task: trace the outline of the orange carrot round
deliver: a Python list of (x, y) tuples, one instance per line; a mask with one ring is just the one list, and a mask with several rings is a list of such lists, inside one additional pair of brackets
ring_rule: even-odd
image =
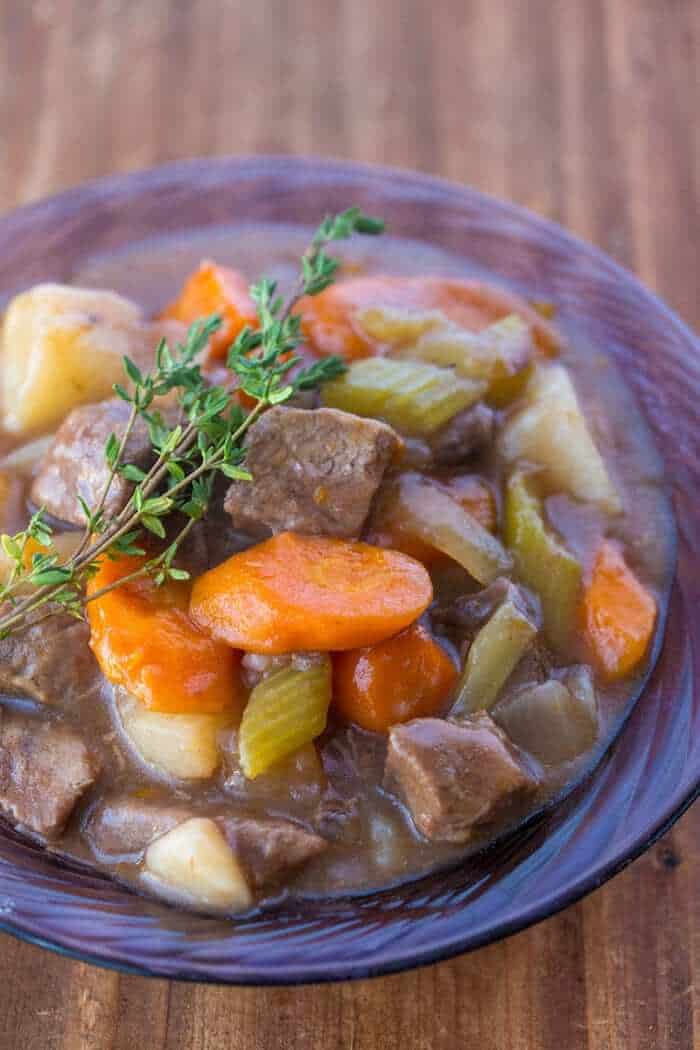
[(442, 714), (458, 676), (456, 667), (443, 648), (434, 640), (423, 626), (415, 624), (398, 635), (374, 646), (336, 654), (333, 659), (333, 704), (343, 717), (365, 729), (380, 733), (387, 732), (391, 726), (415, 718)]
[(162, 318), (177, 320), (189, 325), (195, 321), (219, 313), (222, 318), (222, 325), (212, 337), (210, 343), (210, 355), (214, 358), (224, 358), (231, 344), (245, 325), (256, 326), (258, 322), (255, 307), (249, 295), (248, 283), (241, 273), (206, 260), (186, 281), (177, 300), (163, 311)]
[(373, 644), (399, 632), (421, 614), (432, 600), (432, 586), (424, 566), (403, 554), (357, 542), (331, 538), (302, 536), (285, 532), (236, 555), (201, 576), (193, 586), (190, 613), (195, 622), (211, 636), (243, 650), (271, 654), (305, 650), (338, 651)]
[(634, 669), (643, 659), (652, 636), (656, 619), (656, 603), (654, 598), (640, 582), (628, 566), (618, 545), (605, 540), (599, 548), (594, 565), (591, 580), (585, 591), (583, 603), (586, 638), (598, 666), (605, 676), (612, 679), (623, 677)]
[(510, 314), (516, 313), (531, 325), (538, 346), (545, 354), (557, 354), (560, 348), (560, 340), (553, 326), (521, 298), (500, 288), (475, 281), (464, 281), (433, 277), (408, 278), (402, 277), (375, 276), (352, 278), (332, 285), (317, 296), (303, 298), (295, 308), (302, 318), (302, 330), (312, 348), (319, 354), (339, 354), (349, 359), (360, 358), (383, 352), (386, 348), (372, 339), (357, 322), (357, 315), (368, 307), (385, 307), (395, 310), (418, 311), (439, 310), (458, 325), (470, 330), (478, 331)]
[[(87, 612), (91, 630), (90, 645), (103, 672), (110, 681), (125, 688), (151, 710), (172, 713), (217, 713), (229, 710), (242, 714), (244, 696), (239, 667), (241, 654), (201, 633), (188, 617), (189, 587), (187, 582), (169, 581), (159, 588), (150, 579), (144, 578), (126, 583), (87, 604)], [(143, 560), (124, 556), (116, 561), (103, 558), (99, 571), (88, 584), (88, 597), (138, 569)]]

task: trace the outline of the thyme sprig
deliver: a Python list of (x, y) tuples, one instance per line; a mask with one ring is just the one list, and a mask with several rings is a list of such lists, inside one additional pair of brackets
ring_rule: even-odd
[[(103, 491), (93, 508), (77, 495), (86, 523), (75, 553), (63, 560), (52, 548), (52, 529), (43, 507), (33, 514), (25, 529), (14, 535), (1, 535), (0, 543), (12, 566), (0, 591), (0, 639), (62, 611), (82, 620), (86, 603), (131, 580), (149, 575), (157, 585), (187, 578), (189, 573), (175, 563), (177, 554), (193, 527), (207, 512), (218, 473), (234, 480), (251, 481), (245, 466), (244, 435), (265, 408), (286, 402), (298, 391), (310, 389), (342, 373), (345, 366), (340, 358), (330, 356), (307, 365), (295, 351), (302, 343), (301, 316), (293, 310), (302, 297), (317, 295), (335, 281), (340, 263), (325, 250), (328, 244), (358, 234), (377, 235), (383, 231), (383, 223), (354, 208), (323, 219), (300, 263), (300, 275), (292, 293), (285, 301), (275, 281), (264, 278), (249, 288), (259, 321), (257, 327), (244, 327), (231, 346), (225, 362), (232, 381), (212, 386), (201, 373), (199, 357), (222, 320), (216, 316), (193, 323), (185, 340), (172, 348), (164, 338), (156, 348), (153, 368), (145, 374), (129, 356), (123, 359), (126, 383), (114, 385), (114, 393), (131, 407), (122, 435), (110, 434), (103, 451), (108, 469)], [(129, 554), (143, 559), (134, 572), (86, 596), (86, 584), (97, 573), (102, 557), (119, 558)], [(129, 440), (140, 420), (147, 426), (154, 463), (147, 471), (125, 460)], [(107, 512), (109, 494), (118, 476), (135, 486), (122, 510), (111, 517)], [(241, 389), (254, 403), (246, 413), (233, 393)], [(177, 421), (172, 425), (171, 410), (161, 410), (162, 399), (177, 406)], [(153, 544), (149, 534), (165, 546), (148, 556)], [(175, 537), (168, 539), (166, 525), (176, 523)]]

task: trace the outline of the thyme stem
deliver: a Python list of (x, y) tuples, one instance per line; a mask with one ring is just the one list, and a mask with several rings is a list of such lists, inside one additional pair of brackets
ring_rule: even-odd
[[(344, 364), (330, 356), (289, 374), (302, 361), (293, 351), (302, 343), (301, 318), (292, 311), (303, 296), (319, 294), (334, 281), (340, 262), (325, 253), (326, 244), (349, 237), (354, 233), (381, 234), (384, 224), (352, 208), (324, 219), (301, 258), (299, 279), (286, 303), (278, 296), (276, 282), (264, 278), (249, 289), (258, 315), (258, 327), (242, 329), (228, 352), (227, 367), (237, 381), (237, 386), (255, 402), (246, 416), (233, 395), (232, 386), (208, 385), (197, 360), (221, 321), (216, 317), (191, 325), (185, 342), (172, 350), (163, 339), (155, 351), (155, 366), (145, 376), (127, 356), (122, 363), (133, 390), (116, 383), (114, 393), (132, 406), (122, 436), (110, 435), (105, 447), (106, 479), (95, 506), (91, 508), (78, 496), (87, 523), (77, 549), (63, 563), (51, 549), (51, 529), (42, 510), (33, 515), (26, 529), (14, 536), (1, 535), (0, 544), (13, 563), (6, 584), (0, 587), (0, 602), (11, 606), (0, 618), (0, 638), (53, 615), (57, 607), (81, 619), (86, 604), (139, 577), (151, 575), (156, 583), (188, 577), (187, 571), (173, 566), (174, 557), (194, 525), (207, 513), (216, 472), (233, 479), (252, 480), (244, 469), (244, 435), (266, 407), (286, 402), (297, 390), (310, 388), (343, 372)], [(129, 574), (85, 596), (85, 584), (96, 574), (103, 556), (146, 555), (138, 543), (148, 532), (166, 541), (164, 522), (175, 511), (189, 519), (166, 548)], [(128, 443), (139, 418), (148, 426), (155, 460), (147, 472), (124, 461)], [(109, 521), (104, 520), (108, 497), (118, 475), (135, 484), (125, 506)], [(170, 430), (152, 404), (169, 392), (175, 392), (180, 406), (180, 421)], [(25, 565), (27, 544), (33, 538), (47, 553), (33, 553), (31, 567)], [(32, 586), (31, 593), (16, 601), (19, 586)], [(30, 620), (33, 612), (52, 602), (41, 618)]]

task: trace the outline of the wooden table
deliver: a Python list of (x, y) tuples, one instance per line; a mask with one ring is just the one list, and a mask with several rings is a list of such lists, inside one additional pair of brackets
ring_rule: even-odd
[[(0, 0), (0, 209), (6, 209), (92, 177), (197, 154), (279, 152), (329, 154), (429, 170), (509, 198), (561, 222), (635, 270), (692, 324), (700, 328), (700, 128), (695, 115), (700, 95), (700, 4), (693, 0), (292, 0)], [(687, 1050), (700, 1044), (700, 807), (694, 808), (667, 837), (618, 878), (577, 906), (521, 935), (462, 959), (413, 973), (351, 985), (256, 991), (168, 984), (94, 969), (4, 937), (0, 939), (0, 1050), (224, 1050), (318, 1050), (471, 1050)]]

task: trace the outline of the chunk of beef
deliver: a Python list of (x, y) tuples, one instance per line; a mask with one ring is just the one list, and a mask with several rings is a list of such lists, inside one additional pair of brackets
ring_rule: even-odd
[(434, 623), (471, 630), (476, 630), (486, 622), (498, 606), (505, 600), (513, 586), (506, 577), (499, 577), (483, 589), (471, 594), (465, 594), (451, 600), (437, 603), (431, 610), (431, 618)]
[(324, 839), (298, 824), (288, 820), (273, 818), (223, 817), (218, 822), (242, 866), (251, 885), (258, 887), (276, 882), (283, 876), (324, 851), (327, 845)]
[(2, 710), (0, 714), (0, 811), (14, 822), (50, 839), (60, 834), (79, 799), (94, 782), (99, 770), (98, 764), (78, 734), (62, 725), (15, 714)]
[(138, 860), (151, 842), (191, 817), (192, 810), (168, 801), (141, 798), (136, 795), (115, 795), (108, 797), (93, 810), (84, 828), (84, 832), (93, 850), (100, 857)]
[[(207, 513), (204, 518), (195, 523), (193, 528), (178, 548), (176, 563), (179, 567), (187, 569), (193, 577), (197, 577), (209, 569), (218, 565), (233, 555), (251, 546), (251, 537), (235, 530), (228, 514), (224, 512), (223, 503), (225, 490), (230, 482), (222, 477), (224, 491), (220, 492), (217, 483)], [(172, 542), (183, 527), (186, 520), (182, 515), (174, 514), (166, 521), (166, 542)]]
[(463, 661), (466, 657), (468, 650), (478, 631), (491, 617), (499, 606), (507, 600), (512, 602), (524, 615), (536, 624), (539, 620), (537, 605), (534, 608), (525, 591), (504, 577), (499, 577), (485, 588), (474, 593), (464, 594), (443, 602), (437, 603), (431, 610), (431, 620), (435, 629), (446, 636), (459, 650)]
[(535, 789), (536, 781), (524, 767), (504, 734), (486, 714), (458, 724), (434, 718), (419, 719), (391, 728), (385, 774), (387, 785), (397, 793), (407, 806), (418, 830), (430, 841), (464, 843), (470, 840), (476, 829), (497, 819), (508, 805), (525, 797)]
[(362, 816), (358, 797), (343, 797), (338, 794), (333, 787), (329, 786), (324, 793), (314, 816), (314, 825), (318, 831), (325, 839), (335, 842), (341, 842), (347, 845), (358, 844), (362, 841)]
[(363, 835), (363, 812), (367, 792), (366, 784), (380, 782), (386, 755), (386, 738), (352, 725), (345, 725), (335, 729), (320, 751), (327, 783), (314, 817), (314, 825), (324, 837), (347, 844), (360, 843)]
[(366, 783), (380, 780), (386, 754), (386, 737), (351, 724), (338, 725), (321, 747), (321, 756), (325, 773), (339, 795), (347, 797), (364, 792)]
[[(73, 410), (59, 428), (49, 451), (32, 485), (31, 498), (36, 505), (43, 506), (56, 518), (80, 526), (86, 521), (77, 496), (82, 497), (89, 506), (94, 507), (98, 503), (107, 482), (109, 470), (105, 457), (105, 444), (112, 432), (121, 439), (130, 413), (130, 406), (118, 398), (97, 404), (86, 405)], [(126, 444), (124, 461), (146, 469), (152, 461), (152, 448), (145, 422), (139, 418)], [(107, 515), (115, 515), (125, 506), (134, 485), (118, 475), (113, 480), (105, 505)]]
[(254, 424), (248, 435), (246, 465), (253, 476), (253, 482), (232, 482), (224, 505), (238, 528), (255, 531), (265, 528), (277, 532), (286, 531), (342, 537), (357, 537), (362, 529), (373, 497), (387, 468), (400, 445), (399, 438), (386, 424), (332, 409), (303, 410), (279, 406), (271, 409)]
[(493, 410), (483, 403), (479, 403), (458, 414), (438, 432), (431, 443), (433, 458), (437, 463), (447, 465), (461, 463), (486, 447), (493, 441), (495, 426), (495, 416)]
[(55, 615), (34, 626), (0, 640), (0, 691), (7, 694), (19, 693), (48, 704), (56, 704), (64, 700), (75, 700), (99, 690), (103, 680), (97, 664), (89, 646), (89, 626), (59, 611)]

